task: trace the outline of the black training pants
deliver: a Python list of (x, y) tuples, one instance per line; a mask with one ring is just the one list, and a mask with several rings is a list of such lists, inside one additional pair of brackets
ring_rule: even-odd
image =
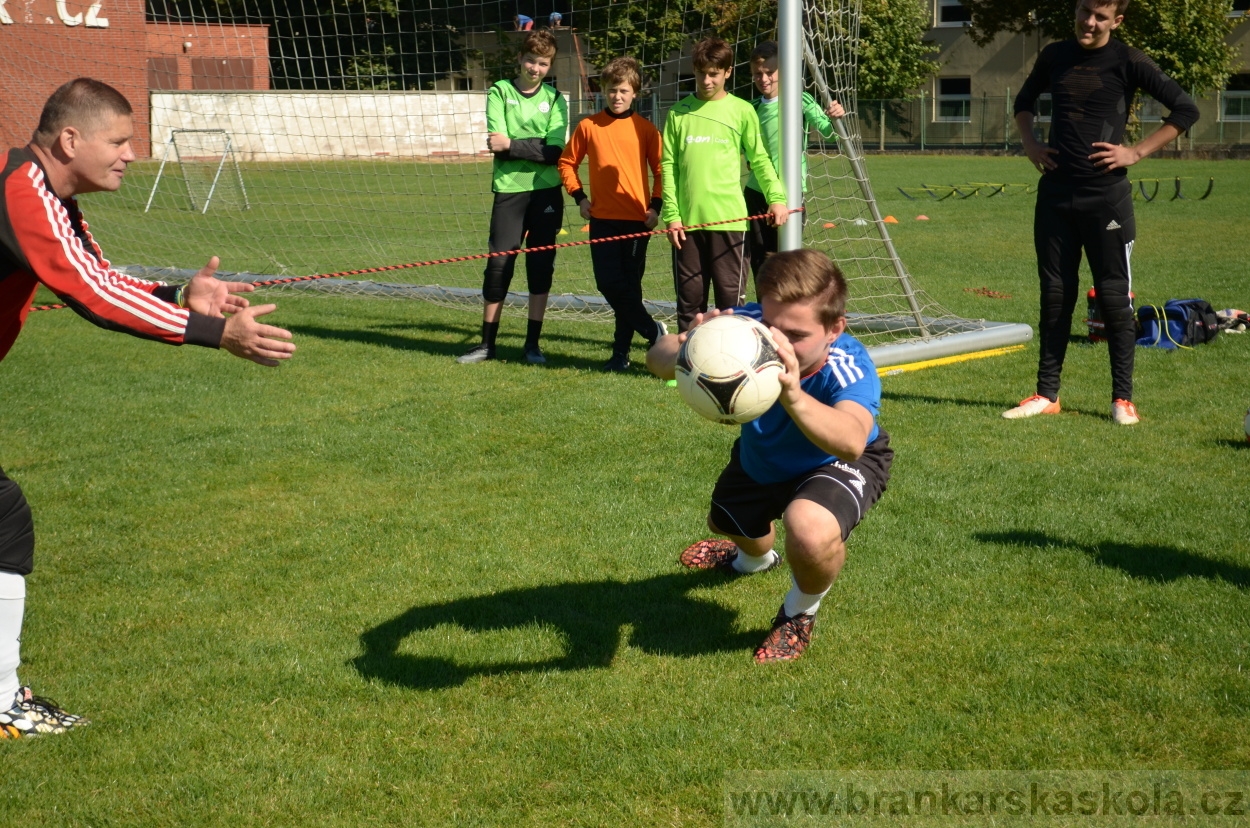
[(725, 309), (745, 304), (747, 261), (745, 231), (723, 231), (698, 230), (685, 232), (686, 238), (680, 249), (673, 250), (675, 288), (679, 333), (688, 330), (693, 323), (695, 315), (708, 309), (709, 289), (714, 289), (716, 309)]
[[(612, 353), (627, 355), (635, 332), (648, 341), (655, 341), (659, 328), (643, 305), (642, 280), (644, 275), (649, 237), (590, 244), (593, 270), (597, 288), (615, 312), (615, 330)], [(590, 218), (590, 240), (594, 240), (608, 237), (648, 232), (644, 221), (635, 221)]]
[(1079, 295), (1079, 266), (1083, 249), (1088, 260), (1102, 317), (1105, 323), (1112, 377), (1112, 399), (1131, 400), (1135, 342), (1135, 317), (1130, 297), (1131, 283), (1130, 256), (1136, 235), (1131, 186), (1126, 176), (1108, 176), (1097, 179), (1074, 181), (1047, 174), (1039, 182), (1034, 229), (1041, 297), (1039, 330), (1040, 346), (1037, 393), (1052, 399), (1057, 398), (1074, 309)]
[[(527, 248), (553, 245), (563, 224), (564, 203), (561, 188), (555, 187), (517, 193), (495, 193), (490, 226), (489, 251), (493, 253), (521, 248), (523, 242)], [(505, 300), (513, 276), (517, 254), (488, 258), (484, 274), (483, 297), (488, 304)], [(551, 289), (556, 250), (526, 254), (526, 270), (528, 289), (531, 294), (547, 294)]]
[(34, 529), (31, 510), (19, 486), (0, 469), (0, 571), (26, 575), (33, 571)]

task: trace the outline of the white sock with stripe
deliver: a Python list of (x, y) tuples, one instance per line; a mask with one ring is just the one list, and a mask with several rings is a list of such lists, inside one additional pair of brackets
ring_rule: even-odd
[(828, 593), (828, 589), (817, 594), (807, 594), (801, 590), (792, 576), (792, 587), (785, 597), (784, 610), (787, 617), (794, 617), (801, 614), (815, 615), (823, 598)]

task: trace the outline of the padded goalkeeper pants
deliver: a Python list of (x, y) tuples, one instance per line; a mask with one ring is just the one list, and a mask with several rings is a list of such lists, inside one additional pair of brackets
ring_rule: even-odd
[(1054, 177), (1053, 173), (1041, 177), (1035, 211), (1034, 233), (1041, 295), (1039, 328), (1040, 350), (1036, 393), (1054, 400), (1058, 396), (1060, 377), (1071, 332), (1072, 317), (1079, 295), (1079, 267), (1083, 250), (1089, 262), (1101, 315), (1106, 327), (1112, 382), (1112, 399), (1131, 400), (1135, 342), (1135, 317), (1132, 305), (1130, 257), (1136, 234), (1131, 185), (1126, 176), (1080, 181)]
[(725, 309), (743, 305), (746, 300), (746, 277), (749, 265), (746, 248), (746, 231), (693, 230), (685, 232), (686, 238), (680, 249), (673, 250), (675, 288), (679, 333), (690, 329), (696, 314), (708, 311), (709, 290), (714, 291), (716, 309)]
[[(496, 253), (521, 248), (523, 241), (526, 248), (542, 247), (554, 244), (563, 223), (564, 201), (561, 187), (555, 187), (517, 193), (495, 193), (490, 225), (489, 252)], [(517, 254), (488, 258), (484, 274), (483, 295), (487, 304), (505, 300), (514, 272)], [(546, 295), (551, 290), (556, 250), (526, 254), (526, 273), (529, 293)]]

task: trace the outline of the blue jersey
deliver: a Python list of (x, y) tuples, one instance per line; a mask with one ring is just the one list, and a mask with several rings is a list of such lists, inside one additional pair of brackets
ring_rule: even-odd
[[(743, 467), (750, 477), (762, 484), (782, 482), (839, 459), (813, 444), (790, 417), (781, 403), (777, 402), (764, 415), (741, 426), (740, 456)], [(801, 380), (801, 389), (818, 401), (830, 406), (847, 400), (860, 404), (872, 414), (874, 421), (867, 442), (871, 443), (880, 434), (876, 419), (880, 410), (881, 384), (866, 347), (845, 331), (831, 344), (828, 359), (819, 370)], [(759, 304), (751, 303), (734, 309), (734, 313), (762, 321), (762, 310)]]

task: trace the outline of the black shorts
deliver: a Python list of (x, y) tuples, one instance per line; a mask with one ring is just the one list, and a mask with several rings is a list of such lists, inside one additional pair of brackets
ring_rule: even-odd
[(34, 530), (31, 510), (19, 486), (0, 470), (0, 571), (26, 575), (33, 569)]
[(827, 509), (838, 520), (843, 541), (885, 491), (894, 453), (890, 447), (888, 434), (882, 429), (856, 462), (835, 461), (780, 483), (762, 484), (750, 477), (741, 465), (739, 443), (735, 441), (729, 462), (714, 487), (709, 517), (714, 525), (723, 532), (747, 538), (760, 538), (769, 534), (773, 521), (781, 517), (789, 503), (796, 499), (809, 500)]

